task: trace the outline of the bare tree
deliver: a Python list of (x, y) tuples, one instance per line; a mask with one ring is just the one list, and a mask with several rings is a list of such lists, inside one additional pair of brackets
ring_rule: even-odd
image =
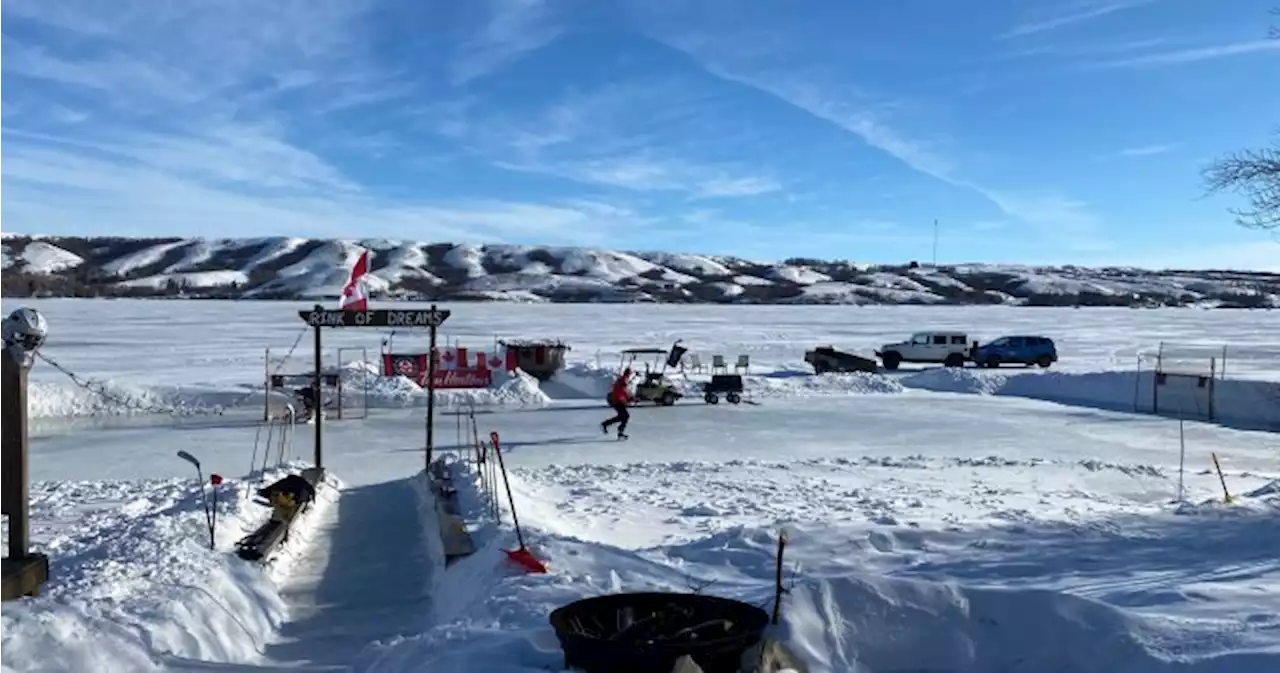
[(1271, 147), (1236, 152), (1219, 159), (1204, 171), (1204, 181), (1211, 192), (1228, 191), (1244, 195), (1248, 201), (1249, 207), (1231, 210), (1238, 224), (1245, 227), (1268, 230), (1280, 229), (1280, 130), (1277, 130)]
[[(1245, 227), (1267, 230), (1280, 230), (1280, 127), (1275, 132), (1271, 147), (1235, 152), (1218, 160), (1203, 171), (1203, 178), (1210, 192), (1232, 192), (1244, 195), (1250, 204), (1247, 208), (1231, 210), (1238, 224)], [(1280, 39), (1280, 25), (1273, 25), (1270, 29), (1272, 39)], [(1280, 16), (1280, 6), (1270, 10), (1273, 15)]]

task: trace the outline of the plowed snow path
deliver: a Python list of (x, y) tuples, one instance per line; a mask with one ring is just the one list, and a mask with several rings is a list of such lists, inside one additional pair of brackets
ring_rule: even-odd
[(341, 671), (356, 661), (370, 642), (420, 633), (426, 629), (430, 612), (429, 592), (433, 565), (427, 556), (419, 513), (419, 499), (409, 480), (398, 480), (344, 489), (336, 503), (325, 510), (312, 532), (312, 542), (293, 568), (281, 592), (290, 610), (290, 620), (281, 627), (278, 641), (265, 648), (267, 659), (274, 663), (332, 666)]

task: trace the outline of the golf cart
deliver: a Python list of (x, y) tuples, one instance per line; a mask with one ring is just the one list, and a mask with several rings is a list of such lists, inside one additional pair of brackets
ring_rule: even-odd
[(674, 405), (683, 395), (666, 376), (665, 372), (668, 367), (677, 367), (686, 349), (676, 341), (669, 351), (655, 348), (644, 348), (628, 349), (623, 351), (619, 371), (629, 367), (635, 372), (640, 373), (635, 364), (637, 359), (645, 358), (643, 376), (635, 387), (635, 402), (652, 402), (664, 406)]

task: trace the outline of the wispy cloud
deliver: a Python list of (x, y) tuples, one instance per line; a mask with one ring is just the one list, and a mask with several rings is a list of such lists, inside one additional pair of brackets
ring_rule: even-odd
[(874, 105), (856, 103), (841, 99), (830, 92), (848, 89), (801, 81), (793, 77), (772, 76), (768, 70), (734, 68), (731, 55), (726, 57), (707, 46), (715, 43), (704, 36), (689, 41), (678, 33), (666, 37), (674, 47), (686, 50), (714, 75), (761, 91), (855, 135), (868, 145), (889, 155), (922, 174), (977, 194), (999, 209), (1004, 215), (1035, 227), (1042, 236), (1070, 249), (1094, 251), (1106, 247), (1100, 220), (1088, 210), (1087, 204), (1046, 191), (1004, 189), (981, 184), (963, 176), (956, 164), (929, 143), (902, 132), (883, 119)]
[(378, 222), (380, 232), (390, 236), (460, 240), (499, 240), (526, 239), (573, 244), (590, 244), (606, 240), (616, 228), (634, 226), (640, 219), (632, 210), (611, 204), (586, 200), (546, 203), (477, 200), (448, 202), (390, 202), (359, 191), (338, 192), (322, 188), (302, 189), (265, 198), (195, 176), (183, 176), (164, 162), (152, 163), (93, 158), (61, 148), (6, 142), (5, 161), (0, 166), (5, 184), (6, 226), (37, 226), (49, 230), (81, 230), (88, 228), (124, 235), (180, 230), (223, 236), (253, 236), (268, 232), (287, 235), (346, 237), (366, 230), (370, 222)]
[(1170, 39), (1165, 37), (1121, 41), (1066, 45), (1042, 44), (1009, 52), (1006, 57), (1018, 58), (1039, 57), (1065, 57), (1069, 58), (1114, 57), (1118, 55), (1144, 51), (1169, 44)]
[[(780, 182), (762, 171), (734, 161), (708, 158), (708, 146), (695, 138), (683, 143), (672, 138), (689, 123), (715, 123), (704, 116), (705, 94), (678, 80), (659, 79), (636, 81), (569, 93), (541, 106), (513, 112), (467, 111), (467, 104), (435, 107), (440, 132), (463, 142), (494, 165), (509, 170), (556, 177), (586, 184), (642, 192), (678, 192), (694, 198), (731, 198), (773, 193), (783, 188)], [(635, 110), (652, 110), (652, 114), (636, 115)]]
[[(384, 152), (394, 141), (377, 128), (355, 129), (322, 117), (410, 95), (416, 83), (414, 73), (377, 64), (371, 51), (378, 43), (367, 31), (370, 0), (296, 0), (159, 3), (144, 0), (35, 2), (12, 0), (3, 4), (6, 32), (2, 65), (6, 86), (4, 147), (5, 223), (10, 228), (149, 234), (168, 231), (196, 231), (226, 236), (279, 234), (348, 236), (376, 222), (386, 232), (409, 237), (504, 240), (520, 238), (582, 244), (600, 240), (618, 227), (632, 227), (641, 217), (623, 206), (595, 201), (388, 198), (355, 177), (319, 149), (341, 143), (342, 151)], [(495, 56), (477, 56), (522, 29), (495, 15), (475, 43), (473, 56), (493, 66)], [(14, 25), (38, 28), (19, 34), (49, 36), (36, 44), (9, 36)], [(84, 124), (84, 109), (93, 109), (94, 125)]]
[(1128, 158), (1145, 157), (1165, 154), (1181, 147), (1181, 143), (1167, 143), (1163, 144), (1155, 144), (1125, 148), (1118, 152), (1119, 156)]
[(460, 85), (499, 69), (527, 54), (535, 51), (555, 40), (563, 29), (545, 0), (476, 0), (483, 10), (480, 26), (455, 51), (450, 67), (451, 84)]
[(1043, 33), (1101, 18), (1122, 11), (1149, 4), (1154, 0), (1089, 0), (1084, 2), (1076, 2), (1058, 6), (1062, 11), (1055, 15), (1025, 21), (1014, 26), (1000, 35), (1002, 39), (1022, 37)]
[(1194, 63), (1253, 53), (1280, 51), (1280, 40), (1268, 40), (1264, 39), (1186, 49), (1159, 52), (1101, 62), (1094, 65), (1101, 67), (1134, 68), (1170, 66)]

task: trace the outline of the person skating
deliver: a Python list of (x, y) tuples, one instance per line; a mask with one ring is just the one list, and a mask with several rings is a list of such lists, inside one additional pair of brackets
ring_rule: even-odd
[(629, 419), (629, 412), (628, 405), (631, 400), (628, 388), (629, 381), (633, 372), (629, 367), (624, 369), (622, 373), (613, 383), (606, 400), (611, 408), (615, 411), (615, 416), (601, 423), (602, 432), (607, 435), (609, 431), (609, 426), (618, 423), (617, 436), (619, 440), (628, 438), (625, 432)]

